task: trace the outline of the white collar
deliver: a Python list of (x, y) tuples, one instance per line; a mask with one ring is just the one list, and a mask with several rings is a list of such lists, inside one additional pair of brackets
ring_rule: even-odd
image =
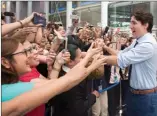
[(62, 66), (62, 70), (66, 72), (66, 73), (70, 71), (71, 69), (68, 67), (64, 65)]

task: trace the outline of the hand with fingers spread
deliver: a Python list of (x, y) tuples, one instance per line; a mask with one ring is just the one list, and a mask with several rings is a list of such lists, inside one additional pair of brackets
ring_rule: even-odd
[(64, 37), (62, 37), (62, 36), (59, 32), (54, 29), (54, 33), (55, 33), (58, 39), (62, 39), (63, 41)]
[(70, 61), (70, 53), (67, 51), (62, 51), (57, 55), (56, 60), (60, 65), (62, 65)]
[[(100, 54), (99, 57), (96, 57), (92, 64), (89, 66), (87, 66), (88, 61), (89, 63), (89, 59), (87, 59), (87, 57), (83, 59), (76, 65), (71, 69), (69, 70), (71, 71), (67, 72), (65, 76), (70, 77), (75, 75), (75, 78), (72, 78), (74, 79), (73, 83), (72, 83), (67, 87), (67, 91), (70, 87), (71, 86), (76, 85), (80, 82), (86, 78), (87, 78), (87, 77), (90, 73), (96, 69), (101, 65), (104, 63), (103, 58), (102, 59)], [(68, 81), (71, 81), (72, 79), (68, 79)], [(96, 62), (94, 61), (98, 61), (98, 63)], [(94, 55), (93, 53), (91, 56)], [(98, 59), (99, 58), (101, 59)]]
[(106, 59), (103, 55), (102, 56), (100, 52), (99, 54), (95, 55), (91, 64), (89, 65), (91, 66), (88, 66), (89, 69), (93, 71), (98, 68), (106, 64)]
[(101, 48), (95, 47), (96, 43), (94, 42), (93, 42), (88, 50), (86, 54), (86, 57), (90, 58), (94, 55), (99, 53), (103, 50)]
[(95, 42), (93, 42), (90, 47), (86, 53), (86, 55), (81, 62), (81, 64), (84, 64), (82, 65), (86, 64), (87, 65), (90, 60), (91, 62), (92, 57), (97, 54), (102, 52), (102, 48), (95, 48)]
[[(87, 69), (84, 64), (83, 66), (81, 63), (81, 62), (76, 65), (71, 69), (70, 70), (70, 71), (66, 73), (67, 78), (68, 77), (76, 75), (75, 76), (76, 82), (80, 79), (82, 80), (86, 78), (84, 77), (87, 77), (89, 73), (88, 74)], [(76, 83), (71, 83), (74, 84)]]
[[(85, 79), (89, 74), (100, 66), (104, 64), (104, 59), (100, 56), (102, 55), (98, 55), (95, 59), (95, 61), (94, 59), (91, 65), (87, 67), (87, 62), (88, 64), (89, 60), (84, 58), (85, 59), (83, 59), (76, 65), (68, 72), (66, 74), (67, 76), (71, 76), (75, 75), (76, 82), (77, 84), (77, 79), (78, 81), (81, 77), (81, 80)], [(76, 83), (71, 83), (74, 84)], [(101, 59), (98, 59), (99, 58)]]

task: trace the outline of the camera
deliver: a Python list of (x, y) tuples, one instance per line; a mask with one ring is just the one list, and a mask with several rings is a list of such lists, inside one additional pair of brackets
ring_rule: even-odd
[(4, 14), (1, 12), (1, 20), (4, 20), (5, 18)]
[(15, 16), (15, 14), (11, 12), (4, 12), (4, 16)]

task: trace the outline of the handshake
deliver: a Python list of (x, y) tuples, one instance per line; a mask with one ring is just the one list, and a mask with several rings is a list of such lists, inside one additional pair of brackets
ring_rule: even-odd
[[(81, 58), (79, 63), (83, 62), (87, 63), (88, 62), (87, 66), (89, 64), (93, 66), (93, 67), (97, 67), (98, 69), (98, 67), (103, 65), (106, 64), (105, 61), (105, 56), (103, 55), (103, 51), (102, 46), (99, 46), (97, 42), (93, 42), (87, 52), (82, 52), (81, 54), (82, 58)], [(69, 63), (71, 61), (70, 56), (71, 56), (69, 51), (66, 49), (62, 50), (58, 55), (53, 51), (55, 50), (50, 50), (48, 55), (47, 56), (47, 63), (48, 65), (52, 65), (54, 62), (54, 61), (61, 65), (63, 65)]]

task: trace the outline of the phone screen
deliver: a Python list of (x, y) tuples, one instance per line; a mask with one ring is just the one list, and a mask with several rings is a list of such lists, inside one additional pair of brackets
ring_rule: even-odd
[(45, 27), (46, 25), (46, 19), (43, 17), (36, 14), (34, 14), (33, 23), (36, 24), (42, 24), (42, 27)]

